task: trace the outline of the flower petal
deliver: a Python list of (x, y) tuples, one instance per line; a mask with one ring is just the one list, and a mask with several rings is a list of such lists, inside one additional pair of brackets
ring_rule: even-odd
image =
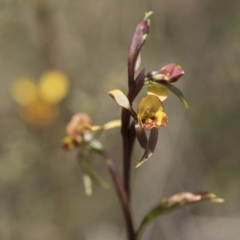
[(168, 95), (168, 90), (165, 88), (159, 86), (153, 85), (151, 86), (149, 86), (147, 90), (147, 94), (150, 95), (155, 95), (159, 97), (161, 101), (165, 101), (163, 100), (167, 99)]
[(64, 150), (68, 150), (69, 151), (74, 149), (79, 146), (80, 146), (80, 142), (79, 142), (73, 138), (71, 137), (65, 137), (62, 141), (62, 147)]
[(81, 124), (86, 124), (90, 125), (91, 123), (91, 119), (87, 114), (83, 113), (77, 113), (73, 115), (70, 121), (67, 125), (66, 127), (66, 131), (68, 135), (73, 137), (77, 134), (76, 133), (78, 126), (83, 125)]
[(158, 111), (162, 111), (163, 109), (163, 105), (161, 101), (157, 96), (153, 95), (147, 95), (146, 97), (142, 98), (138, 106), (138, 115), (142, 118), (149, 112), (153, 114), (157, 113)]
[(146, 149), (148, 141), (147, 138), (146, 134), (143, 127), (137, 122), (135, 125), (135, 130), (137, 138), (142, 148)]
[(150, 132), (150, 135), (148, 143), (144, 153), (141, 159), (138, 163), (136, 167), (136, 168), (143, 164), (146, 161), (151, 157), (155, 149), (157, 143), (158, 137), (158, 129), (156, 128), (152, 128)]
[(107, 94), (111, 97), (117, 102), (117, 104), (124, 108), (128, 109), (129, 111), (131, 107), (130, 106), (129, 100), (128, 99), (124, 93), (120, 90), (118, 89), (116, 89), (111, 91)]
[(163, 74), (169, 77), (169, 81), (170, 83), (172, 82), (176, 82), (183, 74), (184, 76), (184, 72), (181, 67), (182, 66), (180, 66), (175, 63), (170, 63), (172, 64), (169, 64), (160, 69), (159, 73)]
[(121, 127), (121, 120), (120, 119), (118, 120), (114, 120), (110, 121), (103, 125), (103, 129), (106, 130), (110, 129), (115, 128)]
[(155, 115), (155, 119), (156, 119), (155, 121), (156, 125), (161, 126), (166, 126), (166, 125), (168, 121), (168, 119), (166, 113), (165, 113), (161, 111), (157, 112)]
[(116, 89), (111, 91), (107, 94), (111, 97), (122, 107), (129, 110), (134, 119), (136, 119), (136, 114), (132, 108), (131, 107), (128, 99), (124, 93), (120, 90), (118, 89)]

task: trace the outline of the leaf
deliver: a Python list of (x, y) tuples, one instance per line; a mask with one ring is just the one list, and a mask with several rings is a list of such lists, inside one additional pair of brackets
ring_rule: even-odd
[(93, 181), (98, 185), (103, 188), (109, 188), (109, 184), (100, 177), (95, 171), (92, 167), (89, 160), (84, 157), (82, 153), (80, 156), (79, 163), (84, 172), (90, 177), (92, 181)]
[(103, 153), (104, 148), (101, 142), (96, 139), (97, 138), (91, 138), (88, 142), (88, 147), (96, 153), (101, 154)]
[(157, 143), (158, 137), (158, 129), (154, 127), (154, 128), (151, 129), (148, 143), (144, 153), (141, 159), (138, 163), (136, 167), (136, 168), (143, 164), (146, 161), (151, 157), (155, 149)]
[(182, 102), (186, 108), (188, 108), (188, 104), (184, 96), (183, 97), (183, 93), (176, 87), (170, 84), (162, 83), (157, 82), (159, 83), (154, 83), (154, 85), (157, 84), (155, 85), (159, 85), (167, 89), (179, 98)]
[(137, 122), (135, 125), (136, 136), (137, 136), (138, 141), (140, 144), (142, 148), (146, 149), (148, 141), (147, 138), (144, 128), (145, 127), (141, 127), (141, 125)]
[(219, 198), (217, 198), (215, 194), (208, 192), (199, 192), (193, 193), (187, 192), (183, 192), (175, 195), (171, 197), (162, 199), (160, 203), (155, 207), (146, 215), (141, 223), (136, 235), (139, 240), (144, 230), (148, 224), (158, 217), (179, 209), (185, 206), (199, 202), (207, 201), (212, 202), (220, 203), (224, 201), (223, 199)]
[(83, 174), (83, 181), (85, 189), (85, 193), (87, 196), (91, 196), (92, 194), (92, 182), (90, 176), (87, 174)]
[(182, 102), (186, 108), (188, 108), (188, 104), (185, 98), (184, 97), (182, 92), (176, 87), (170, 84), (162, 84), (168, 87), (167, 88), (167, 89), (177, 96)]

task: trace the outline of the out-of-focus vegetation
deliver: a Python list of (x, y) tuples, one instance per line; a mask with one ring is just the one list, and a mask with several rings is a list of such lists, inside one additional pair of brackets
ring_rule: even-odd
[[(239, 147), (240, 131), (239, 123), (240, 87), (240, 26), (239, 1), (171, 1), (118, 1), (34, 0), (30, 1), (0, 0), (0, 61), (1, 77), (0, 100), (0, 240), (27, 240), (124, 239), (122, 227), (122, 215), (113, 189), (103, 190), (93, 185), (93, 194), (90, 198), (85, 195), (81, 171), (75, 159), (76, 152), (66, 154), (60, 147), (61, 140), (65, 135), (65, 127), (72, 115), (79, 111), (88, 113), (92, 117), (94, 124), (101, 125), (110, 120), (119, 118), (120, 110), (107, 95), (108, 91), (114, 88), (127, 89), (127, 55), (132, 33), (145, 11), (153, 10), (151, 33), (142, 52), (143, 63), (149, 71), (173, 62), (180, 64), (186, 73), (177, 84), (184, 92), (189, 104), (187, 111), (174, 95), (163, 103), (169, 119), (167, 127), (160, 129), (158, 146), (152, 159), (137, 170), (134, 168), (141, 154), (137, 145), (133, 158), (132, 198), (135, 223), (139, 223), (144, 215), (149, 210), (164, 196), (168, 196), (181, 191), (209, 190), (224, 198), (226, 202), (220, 205), (200, 205), (190, 207), (162, 218), (149, 227), (144, 235), (143, 239), (182, 239), (186, 240), (199, 239), (238, 239), (239, 234), (240, 214), (239, 204), (240, 198), (240, 151)], [(110, 154), (120, 169), (121, 154), (119, 144), (121, 139), (116, 129), (104, 135), (103, 139)], [(104, 165), (97, 157), (92, 164), (110, 181)], [(52, 72), (58, 75), (57, 80), (53, 75), (48, 82), (46, 76)]]

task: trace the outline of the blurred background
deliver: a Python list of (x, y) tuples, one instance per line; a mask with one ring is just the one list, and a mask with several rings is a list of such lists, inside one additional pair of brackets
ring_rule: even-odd
[[(85, 196), (82, 174), (76, 160), (77, 151), (67, 152), (63, 151), (60, 146), (61, 139), (66, 135), (65, 128), (72, 115), (78, 112), (85, 112), (91, 116), (94, 124), (103, 124), (120, 116), (120, 109), (106, 93), (116, 87), (127, 92), (127, 59), (129, 43), (136, 26), (142, 19), (146, 11), (153, 10), (150, 33), (142, 52), (142, 65), (149, 71), (156, 69), (174, 61), (183, 67), (185, 74), (175, 85), (182, 90), (189, 104), (189, 109), (185, 109), (182, 103), (172, 94), (163, 104), (169, 119), (167, 127), (161, 129), (157, 148), (152, 158), (138, 169), (134, 168), (143, 152), (136, 143), (133, 157), (132, 176), (132, 207), (135, 225), (138, 226), (144, 215), (164, 196), (170, 196), (178, 192), (205, 190), (210, 191), (227, 200), (222, 204), (202, 203), (183, 209), (157, 220), (149, 226), (143, 236), (143, 240), (214, 240), (239, 240), (240, 228), (240, 150), (239, 146), (240, 136), (240, 80), (240, 26), (240, 1), (213, 1), (168, 0), (129, 1), (105, 0), (99, 1), (55, 0), (0, 0), (0, 72), (1, 77), (0, 102), (0, 240), (86, 240), (125, 239), (123, 216), (113, 188), (106, 190), (93, 186), (93, 196)], [(121, 138), (117, 129), (105, 133), (101, 139), (121, 172)], [(96, 157), (93, 162), (95, 168), (105, 180), (110, 181), (109, 175), (102, 161)], [(140, 97), (146, 95), (143, 89)]]

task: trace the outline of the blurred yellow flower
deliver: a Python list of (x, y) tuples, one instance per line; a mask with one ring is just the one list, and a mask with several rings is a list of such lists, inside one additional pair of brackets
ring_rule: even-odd
[(30, 77), (22, 77), (14, 82), (11, 87), (11, 93), (15, 101), (19, 104), (23, 106), (25, 106), (29, 105), (38, 99), (38, 92), (37, 87), (33, 81)]
[(34, 127), (40, 128), (45, 127), (55, 122), (55, 121), (59, 115), (60, 111), (59, 105), (51, 105), (39, 99), (27, 106), (22, 107), (21, 106), (19, 111), (20, 115), (20, 118), (25, 122), (30, 125)]
[(59, 71), (55, 70), (49, 70), (42, 75), (38, 84), (30, 77), (23, 77), (18, 79), (12, 84), (11, 89), (11, 93), (13, 98), (20, 106), (20, 116), (23, 121), (34, 127), (44, 127), (54, 122), (59, 115), (60, 110), (59, 105), (60, 101), (65, 98), (69, 90), (69, 81), (66, 75)]
[(45, 72), (40, 79), (39, 86), (39, 94), (42, 99), (49, 103), (55, 104), (59, 102), (63, 99), (64, 99), (68, 92), (69, 88), (69, 83), (67, 77), (61, 72), (52, 70), (52, 71)]

